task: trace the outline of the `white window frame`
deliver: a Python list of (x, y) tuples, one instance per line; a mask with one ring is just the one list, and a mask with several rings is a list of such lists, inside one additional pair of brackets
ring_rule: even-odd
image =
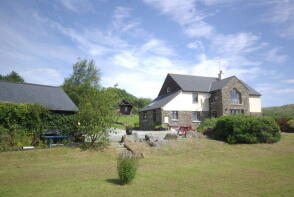
[(171, 92), (171, 88), (169, 87), (168, 86), (166, 92), (169, 93)]
[(192, 102), (194, 103), (198, 103), (199, 99), (198, 96), (199, 98), (199, 94), (194, 92), (193, 94), (192, 92)]
[[(201, 113), (200, 115), (200, 111), (192, 111), (192, 122), (201, 122), (200, 117)], [(196, 114), (196, 119), (194, 119), (194, 114)]]
[[(178, 111), (172, 111), (171, 114), (172, 112), (171, 116), (172, 116), (171, 120), (172, 118), (172, 121), (178, 121), (178, 116), (179, 118), (178, 114)], [(174, 119), (174, 114), (176, 116)]]

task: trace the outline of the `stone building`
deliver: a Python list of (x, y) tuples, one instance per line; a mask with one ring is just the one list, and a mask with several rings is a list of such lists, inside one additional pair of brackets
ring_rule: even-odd
[(211, 117), (218, 117), (227, 114), (244, 114), (261, 115), (261, 94), (259, 93), (235, 76), (222, 79), (222, 72), (220, 72), (218, 78), (187, 75), (173, 74), (168, 74), (156, 99), (155, 99), (147, 106), (140, 111), (140, 128), (146, 130), (152, 130), (155, 126), (164, 124), (171, 127), (186, 126), (191, 126), (195, 128), (204, 120)]

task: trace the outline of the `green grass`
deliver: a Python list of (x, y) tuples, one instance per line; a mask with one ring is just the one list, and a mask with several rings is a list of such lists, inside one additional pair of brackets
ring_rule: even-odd
[(143, 159), (139, 161), (138, 173), (132, 185), (119, 186), (116, 168), (116, 152), (111, 149), (101, 152), (82, 151), (71, 148), (59, 148), (21, 152), (12, 152), (0, 153), (0, 196), (6, 197), (47, 196), (61, 197), (66, 196), (74, 197), (81, 196), (109, 196), (113, 197), (118, 196), (155, 196), (199, 196), (203, 197), (208, 196), (219, 197), (226, 196), (238, 197), (251, 196), (293, 196), (294, 190), (294, 134), (283, 134), (280, 142), (273, 144), (229, 145), (222, 142), (206, 139), (190, 139), (177, 142), (158, 150), (154, 150)]
[[(137, 115), (132, 115), (128, 116), (124, 115), (120, 115), (118, 118), (117, 122), (120, 122), (126, 124), (135, 126), (134, 125), (135, 123), (139, 123), (139, 116)], [(116, 124), (115, 127), (118, 128), (123, 129), (126, 128), (122, 125)]]

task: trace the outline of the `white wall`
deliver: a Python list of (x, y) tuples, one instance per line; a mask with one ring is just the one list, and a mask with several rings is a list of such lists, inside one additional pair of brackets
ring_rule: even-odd
[(252, 112), (261, 112), (261, 98), (258, 96), (250, 96), (249, 99), (249, 111)]
[(179, 94), (163, 107), (163, 110), (170, 111), (209, 111), (209, 100), (210, 94), (208, 93), (198, 93), (198, 101), (197, 103), (193, 103), (192, 100), (192, 92), (180, 92)]

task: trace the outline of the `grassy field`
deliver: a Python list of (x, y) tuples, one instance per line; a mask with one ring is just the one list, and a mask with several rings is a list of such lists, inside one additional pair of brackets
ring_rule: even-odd
[[(135, 126), (135, 123), (137, 123), (138, 125), (139, 121), (139, 116), (137, 115), (132, 115), (128, 116), (124, 115), (120, 115), (118, 118), (117, 122), (119, 122), (130, 125)], [(117, 128), (124, 129), (126, 128), (122, 125), (116, 124), (115, 127)]]
[(14, 152), (0, 153), (0, 196), (11, 197), (26, 196), (51, 197), (68, 196), (72, 197), (81, 196), (125, 196), (129, 197), (138, 196), (170, 196), (201, 196), (224, 197), (259, 196), (263, 197), (270, 196), (293, 196), (294, 192), (294, 134), (283, 134), (281, 141), (275, 144), (231, 145), (208, 139), (191, 139), (179, 141), (157, 150), (153, 150), (151, 154), (147, 154), (145, 158), (140, 161), (137, 177), (132, 185), (122, 186), (118, 184), (116, 169), (116, 155), (115, 150), (109, 149), (103, 152), (80, 151), (76, 148), (59, 148), (44, 150), (36, 150), (24, 152)]

